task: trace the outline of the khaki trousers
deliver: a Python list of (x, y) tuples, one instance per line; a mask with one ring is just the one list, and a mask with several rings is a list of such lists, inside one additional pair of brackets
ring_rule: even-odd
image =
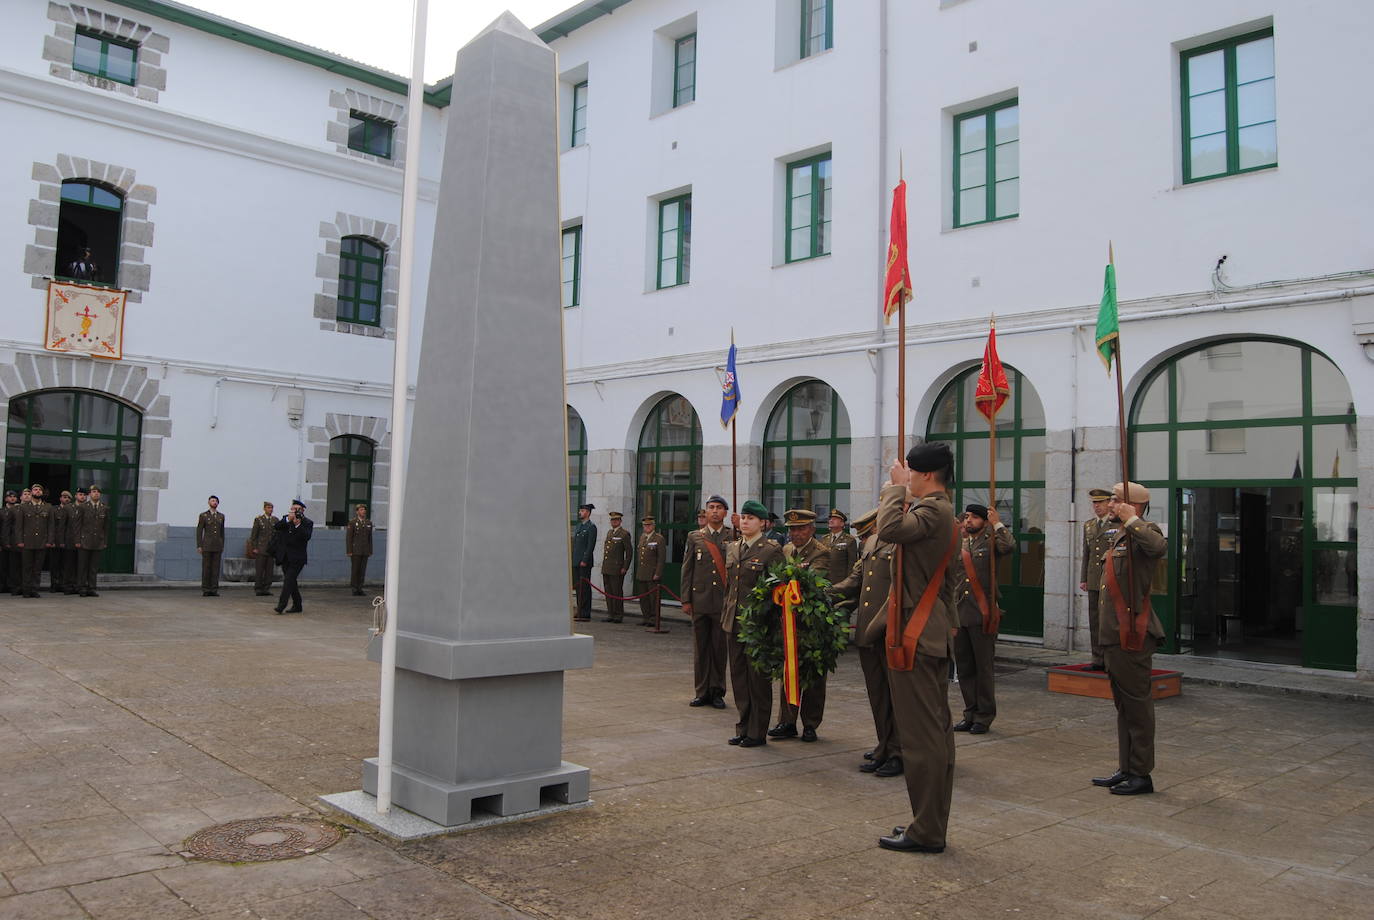
[(1152, 657), (1158, 644), (1155, 638), (1147, 636), (1142, 651), (1126, 651), (1119, 645), (1104, 646), (1105, 662), (1117, 713), (1117, 721), (1120, 771), (1139, 776), (1149, 776), (1154, 768), (1155, 714), (1151, 683)]
[(780, 724), (796, 724), (799, 714), (804, 728), (818, 729), (822, 721), (825, 707), (828, 675), (823, 675), (819, 684), (801, 690), (800, 707), (793, 707), (780, 692), (778, 720)]
[(273, 581), (275, 561), (265, 550), (260, 550), (254, 558), (254, 569), (255, 577), (254, 586), (257, 593), (264, 594), (269, 592)]
[(350, 585), (353, 590), (362, 590), (365, 579), (367, 567), (370, 555), (355, 554), (350, 557), (351, 568)]
[(90, 550), (82, 548), (77, 550), (78, 557), (77, 564), (77, 578), (76, 587), (79, 593), (85, 594), (96, 590), (98, 565), (102, 550)]
[(976, 627), (959, 627), (954, 638), (953, 647), (960, 688), (964, 702), (963, 718), (967, 721), (990, 725), (996, 715), (994, 663), (997, 636), (984, 634), (981, 625)]
[(858, 646), (859, 657), (874, 723), (877, 744), (873, 751), (874, 763), (880, 763), (890, 757), (901, 755), (901, 748), (896, 729), (886, 663), (886, 656), (883, 646)]
[(659, 593), (650, 593), (659, 583), (635, 580), (633, 593), (640, 596), (639, 603), (643, 624), (650, 625), (657, 623), (657, 607), (659, 600)]
[(905, 781), (914, 819), (906, 830), (908, 838), (928, 846), (945, 846), (954, 779), (955, 747), (948, 698), (948, 659), (928, 656), (918, 651), (912, 671), (888, 670), (895, 718), (902, 751)]
[(605, 599), (607, 606), (608, 618), (614, 622), (622, 622), (624, 614), (624, 602), (618, 598), (624, 595), (624, 575), (614, 571), (610, 572), (602, 572), (603, 588), (608, 595)]
[(42, 571), (47, 557), (48, 548), (33, 549), (25, 547), (22, 551), (22, 585), (24, 594), (32, 594), (37, 592), (40, 584)]
[(772, 700), (772, 683), (769, 677), (754, 669), (750, 664), (743, 647), (736, 639), (732, 632), (727, 637), (731, 684), (738, 715), (735, 735), (765, 740)]
[(1099, 594), (1097, 590), (1089, 590), (1088, 595), (1088, 605), (1091, 657), (1092, 664), (1099, 667), (1104, 664), (1104, 650), (1100, 641), (1099, 632), (1100, 617), (1099, 612)]
[(222, 552), (203, 551), (201, 555), (202, 561), (202, 591), (217, 591), (219, 584)]
[(710, 699), (718, 696), (723, 697), (725, 690), (725, 674), (727, 653), (726, 636), (719, 623), (720, 611), (701, 613), (694, 607), (692, 618), (694, 649), (694, 674), (695, 694), (697, 698)]

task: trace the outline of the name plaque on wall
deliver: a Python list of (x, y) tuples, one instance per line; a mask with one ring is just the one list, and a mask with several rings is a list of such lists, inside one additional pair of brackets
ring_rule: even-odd
[(122, 338), (127, 292), (110, 288), (55, 280), (48, 283), (44, 345), (45, 350), (115, 360), (122, 359)]

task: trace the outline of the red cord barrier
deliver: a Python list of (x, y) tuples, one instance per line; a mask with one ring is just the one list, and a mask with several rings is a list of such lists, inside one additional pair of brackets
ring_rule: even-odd
[(627, 596), (619, 596), (610, 594), (586, 578), (580, 580), (587, 584), (603, 596), (610, 599), (614, 599), (622, 601), (632, 601), (647, 597), (659, 591), (665, 591), (678, 601), (682, 603), (682, 598), (671, 590), (661, 583), (655, 585), (651, 590), (639, 595)]

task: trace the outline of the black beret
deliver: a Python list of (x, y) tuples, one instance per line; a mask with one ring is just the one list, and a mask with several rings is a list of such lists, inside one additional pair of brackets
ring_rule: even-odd
[(965, 511), (973, 514), (981, 518), (986, 521), (988, 518), (988, 508), (982, 504), (967, 504)]
[(578, 506), (579, 510), (585, 509), (591, 511), (595, 509), (594, 504), (586, 503)]
[(907, 465), (910, 469), (920, 472), (932, 472), (953, 467), (953, 455), (948, 445), (942, 442), (925, 442), (912, 447), (907, 454)]

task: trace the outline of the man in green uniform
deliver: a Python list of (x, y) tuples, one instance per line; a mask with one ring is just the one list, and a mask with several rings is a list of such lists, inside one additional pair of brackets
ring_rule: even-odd
[(80, 515), (78, 520), (79, 536), (77, 544), (77, 591), (83, 597), (99, 597), (96, 589), (100, 556), (107, 546), (108, 534), (109, 506), (102, 501), (101, 490), (96, 484), (89, 487), (89, 499), (80, 505)]
[(75, 507), (72, 502), (73, 496), (69, 490), (62, 490), (59, 494), (59, 502), (53, 509), (53, 548), (49, 556), (50, 585), (49, 591), (54, 593), (75, 594), (72, 585), (75, 567), (75, 551), (72, 547), (74, 527)]
[(1104, 563), (1100, 597), (1100, 639), (1117, 714), (1119, 760), (1117, 771), (1110, 776), (1093, 778), (1094, 785), (1109, 787), (1112, 794), (1124, 795), (1153, 793), (1155, 716), (1151, 683), (1152, 655), (1165, 634), (1150, 605), (1150, 591), (1156, 563), (1167, 552), (1167, 540), (1158, 524), (1143, 520), (1149, 506), (1150, 492), (1138, 483), (1116, 483), (1107, 511), (1119, 525), (1114, 530)]
[(610, 529), (604, 542), (601, 569), (603, 588), (606, 592), (607, 616), (605, 622), (619, 623), (623, 621), (624, 611), (624, 601), (620, 599), (624, 594), (624, 578), (630, 567), (632, 552), (632, 535), (622, 526), (623, 514), (617, 510), (609, 513)]
[(0, 505), (0, 592), (9, 592), (17, 595), (22, 593), (21, 552), (15, 548), (14, 527), (18, 520), (18, 494), (13, 490), (7, 490), (4, 494), (3, 505)]
[(208, 497), (208, 509), (199, 515), (196, 533), (197, 550), (202, 560), (202, 596), (218, 596), (218, 588), (224, 542), (225, 515), (218, 511), (219, 499), (215, 494)]
[(767, 743), (766, 733), (771, 712), (771, 679), (752, 667), (742, 645), (736, 639), (736, 620), (739, 610), (771, 565), (782, 558), (782, 551), (762, 534), (768, 510), (759, 502), (750, 499), (742, 505), (738, 518), (740, 538), (726, 545), (727, 584), (720, 625), (727, 638), (731, 683), (738, 716), (735, 735), (728, 739), (729, 744), (745, 747), (761, 746)]
[(1112, 494), (1105, 489), (1095, 488), (1088, 491), (1095, 517), (1083, 524), (1081, 573), (1080, 590), (1086, 591), (1088, 598), (1089, 627), (1091, 662), (1087, 669), (1097, 671), (1104, 670), (1103, 648), (1099, 639), (1099, 589), (1101, 582), (1104, 555), (1108, 547), (1107, 506)]
[(729, 505), (722, 496), (712, 494), (705, 504), (706, 526), (688, 534), (681, 571), (682, 609), (692, 620), (694, 647), (694, 696), (689, 705), (695, 707), (708, 706), (724, 710), (725, 677), (727, 650), (726, 636), (721, 627), (725, 582), (725, 543), (735, 538), (733, 532), (722, 524)]
[(571, 544), (571, 559), (573, 586), (576, 598), (575, 621), (590, 621), (591, 593), (590, 579), (594, 558), (594, 546), (597, 535), (597, 529), (590, 517), (595, 505), (589, 503), (578, 506), (578, 521), (573, 530)]
[(659, 587), (667, 548), (666, 538), (655, 530), (656, 521), (654, 515), (646, 515), (641, 519), (642, 531), (638, 538), (634, 586), (634, 592), (639, 598), (643, 627), (656, 627), (658, 609), (661, 598), (655, 589)]
[(29, 598), (37, 598), (43, 564), (54, 544), (53, 508), (43, 500), (44, 491), (42, 484), (34, 483), (29, 487), (30, 501), (22, 506), (16, 544), (23, 554), (23, 595)]
[(904, 765), (904, 776), (914, 819), (878, 842), (885, 849), (939, 854), (944, 851), (954, 776), (955, 749), (948, 698), (948, 663), (954, 618), (951, 584), (945, 576), (957, 546), (956, 519), (947, 491), (953, 481), (953, 456), (948, 446), (939, 442), (919, 444), (908, 452), (905, 465), (900, 458), (892, 464), (889, 483), (881, 490), (877, 529), (878, 539), (900, 545), (902, 572), (900, 618), (889, 628), (888, 617), (876, 616), (868, 631), (869, 641), (883, 640), (899, 658), (911, 652), (907, 664), (889, 662), (888, 675)]
[(900, 775), (904, 769), (894, 720), (885, 653), (881, 643), (875, 644), (865, 636), (874, 618), (886, 616), (892, 580), (891, 566), (896, 547), (876, 537), (877, 508), (855, 519), (854, 523), (863, 544), (860, 556), (848, 577), (832, 586), (831, 593), (854, 603), (855, 638), (878, 743), (859, 767), (860, 771), (884, 777)]
[[(802, 690), (799, 708), (793, 706), (780, 694), (778, 723), (767, 734), (774, 738), (794, 738), (798, 735), (796, 725), (799, 711), (803, 725), (801, 740), (805, 742), (817, 741), (817, 730), (823, 719), (828, 675), (822, 675), (819, 683)], [(830, 569), (830, 549), (814, 537), (816, 513), (803, 508), (785, 511), (784, 519), (789, 531), (789, 542), (781, 549), (785, 559), (800, 558), (802, 566), (812, 568), (828, 577)]]
[(963, 537), (959, 560), (952, 564), (955, 579), (954, 596), (958, 624), (953, 643), (953, 651), (965, 706), (962, 719), (953, 726), (953, 731), (967, 731), (973, 734), (986, 734), (996, 714), (994, 660), (1000, 610), (994, 607), (993, 584), (993, 556), (1006, 557), (1013, 551), (1014, 543), (1010, 530), (1001, 522), (996, 509), (977, 504), (969, 504), (962, 519)]
[(256, 596), (269, 596), (273, 578), (275, 562), (268, 550), (277, 520), (272, 502), (263, 502), (263, 513), (255, 518), (247, 542), (247, 554), (254, 562), (255, 579), (254, 586)]
[(848, 523), (847, 516), (840, 509), (832, 509), (828, 521), (828, 532), (821, 538), (821, 542), (829, 549), (830, 557), (828, 577), (832, 584), (838, 583), (848, 577), (860, 555), (859, 541), (847, 531)]
[(346, 554), (350, 560), (350, 584), (353, 596), (362, 596), (368, 562), (373, 552), (373, 522), (369, 519), (367, 506), (358, 503), (355, 507), (355, 515), (346, 528), (345, 541)]

